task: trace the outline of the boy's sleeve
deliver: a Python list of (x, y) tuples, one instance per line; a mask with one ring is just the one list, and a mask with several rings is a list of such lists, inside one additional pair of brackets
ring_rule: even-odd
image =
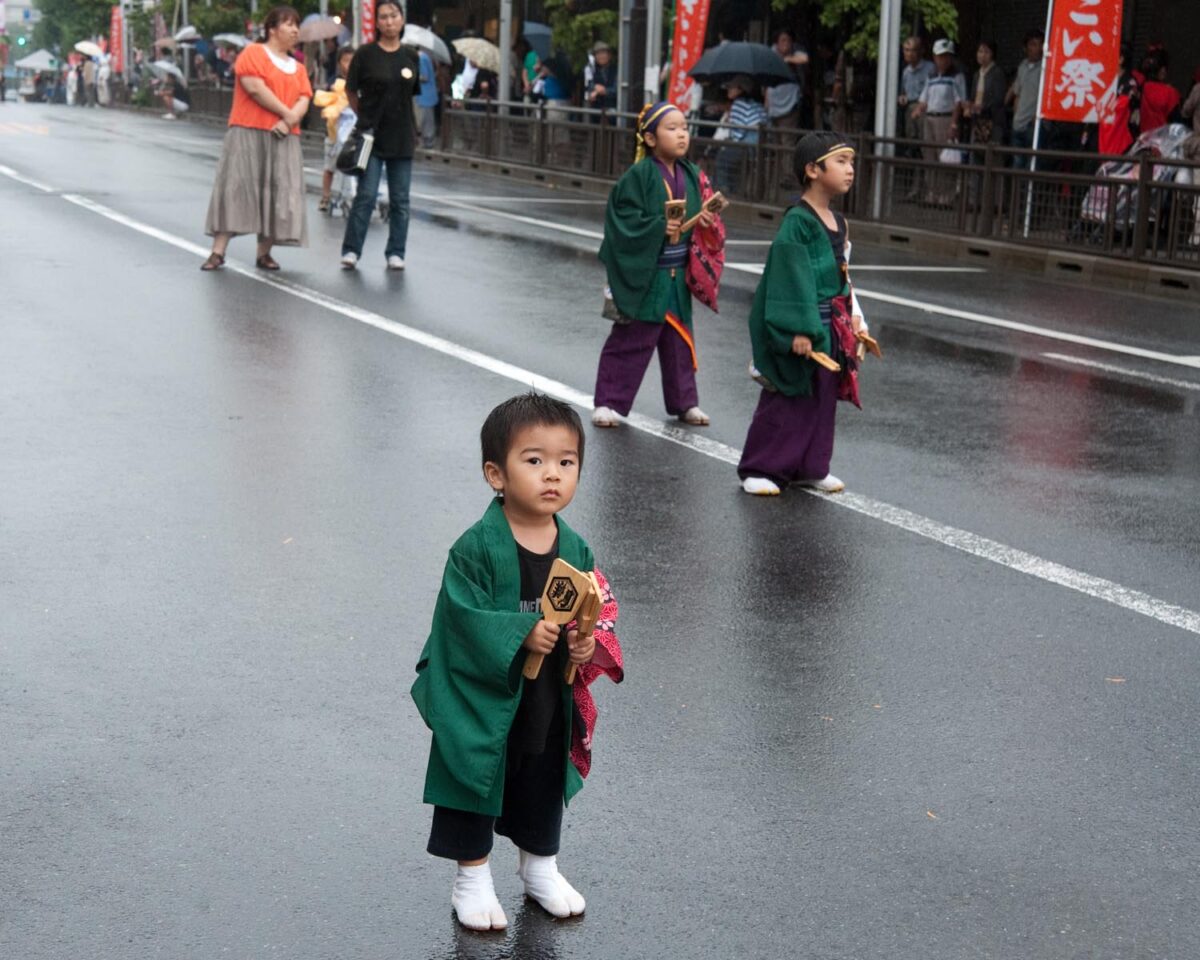
[(762, 282), (765, 286), (765, 306), (764, 321), (770, 349), (778, 354), (790, 354), (795, 335), (807, 336), (815, 342), (822, 332), (815, 280), (807, 246), (799, 229), (786, 227), (774, 243)]
[(643, 297), (653, 284), (657, 268), (657, 259), (665, 238), (665, 208), (652, 205), (644, 196), (640, 177), (631, 171), (622, 177), (614, 187), (608, 201), (605, 220), (605, 236), (600, 255), (606, 267), (608, 281), (618, 308), (628, 316), (636, 316)]
[(509, 700), (519, 687), (523, 658), (518, 656), (525, 638), (539, 618), (539, 614), (495, 610), (487, 585), (490, 579), (482, 564), (462, 553), (452, 550), (448, 558), (428, 640), (417, 664), (418, 679), (413, 688), (413, 695), (427, 724), (431, 726), (441, 710), (484, 709), (487, 704)]

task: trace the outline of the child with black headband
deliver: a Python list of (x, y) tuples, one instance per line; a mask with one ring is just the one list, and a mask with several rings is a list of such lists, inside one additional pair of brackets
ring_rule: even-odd
[[(687, 277), (693, 232), (702, 232), (708, 253), (723, 256), (724, 233), (717, 215), (700, 209), (710, 187), (701, 171), (685, 158), (691, 141), (683, 112), (667, 101), (644, 107), (638, 119), (636, 161), (615, 185), (608, 200), (604, 240), (598, 255), (606, 266), (609, 292), (604, 315), (615, 322), (601, 354), (594, 397), (593, 425), (614, 428), (630, 411), (652, 355), (658, 350), (666, 411), (691, 426), (709, 425), (710, 419), (699, 407), (695, 374), (697, 359), (692, 324), (692, 298)], [(686, 200), (684, 218), (667, 221), (667, 200)], [(680, 225), (698, 214), (699, 218), (694, 228), (682, 233)]]
[[(846, 218), (831, 208), (831, 202), (851, 189), (854, 178), (854, 149), (836, 132), (815, 132), (802, 137), (795, 152), (795, 173), (805, 186), (802, 201), (788, 211), (772, 244), (754, 299), (749, 322), (753, 353), (751, 374), (763, 387), (738, 466), (744, 492), (755, 495), (777, 495), (791, 482), (831, 494), (844, 490), (844, 483), (829, 472), (833, 452), (836, 405), (839, 398), (857, 403), (857, 334), (867, 329), (849, 283), (848, 262), (849, 248)], [(814, 353), (841, 366), (835, 373), (814, 361)]]

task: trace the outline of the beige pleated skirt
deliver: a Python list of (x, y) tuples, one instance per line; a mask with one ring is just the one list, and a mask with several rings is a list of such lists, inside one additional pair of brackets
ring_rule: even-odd
[(265, 130), (234, 126), (228, 128), (217, 169), (205, 227), (206, 234), (228, 233), (235, 235), (253, 234), (276, 245), (307, 246), (303, 165), (300, 138), (294, 135), (280, 138)]

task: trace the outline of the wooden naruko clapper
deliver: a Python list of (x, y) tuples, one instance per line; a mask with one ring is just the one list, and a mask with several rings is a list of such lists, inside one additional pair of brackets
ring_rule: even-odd
[[(578, 619), (581, 632), (584, 625), (583, 616), (594, 608), (588, 633), (593, 628), (600, 609), (600, 591), (593, 575), (578, 570), (560, 557), (553, 562), (541, 599), (541, 610), (544, 621), (561, 626)], [(529, 651), (523, 669), (523, 675), (530, 680), (537, 679), (545, 656)], [(567, 669), (567, 683), (574, 682), (575, 664), (571, 663)]]

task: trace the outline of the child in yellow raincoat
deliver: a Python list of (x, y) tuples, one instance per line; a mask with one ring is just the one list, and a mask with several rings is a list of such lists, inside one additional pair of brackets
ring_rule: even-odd
[(345, 90), (345, 79), (354, 51), (354, 47), (344, 46), (337, 53), (337, 78), (329, 91), (316, 91), (313, 101), (320, 110), (326, 125), (326, 133), (322, 187), (322, 195), (318, 208), (321, 213), (330, 212), (331, 196), (337, 156), (341, 147), (341, 139), (339, 135), (339, 120), (345, 111), (351, 110)]

